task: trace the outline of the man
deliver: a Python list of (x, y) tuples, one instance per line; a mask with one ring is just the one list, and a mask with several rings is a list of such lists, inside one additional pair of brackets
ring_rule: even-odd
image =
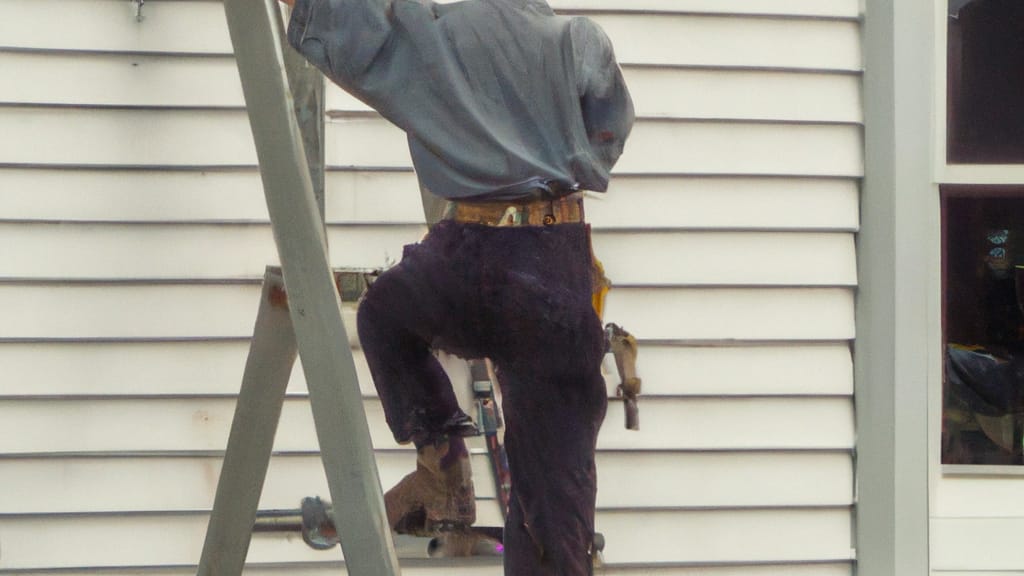
[(415, 533), (470, 525), (476, 518), (464, 436), (476, 432), (471, 420), (459, 408), (450, 383), (431, 351), (439, 348), (466, 358), (490, 357), (502, 387), (506, 445), (512, 477), (511, 502), (505, 529), (505, 574), (526, 576), (591, 574), (596, 482), (593, 450), (608, 401), (599, 367), (605, 347), (601, 326), (591, 304), (591, 257), (589, 231), (583, 219), (582, 190), (603, 191), (632, 126), (634, 109), (607, 36), (590, 19), (555, 16), (544, 0), (476, 0), (440, 5), (424, 0), (282, 0), (294, 6), (288, 32), (289, 42), (332, 80), (404, 130), (422, 189), (449, 200), (447, 215), (419, 244), (407, 246), (401, 263), (382, 274), (366, 294), (359, 311), (359, 335), (392, 432), (399, 443), (414, 442), (418, 450), (418, 469), (385, 495), (389, 520), (396, 530)]

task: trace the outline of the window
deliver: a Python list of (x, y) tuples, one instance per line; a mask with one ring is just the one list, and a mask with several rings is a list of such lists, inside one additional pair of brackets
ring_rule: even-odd
[(1024, 43), (1024, 0), (949, 0), (946, 41), (945, 148), (940, 161), (940, 187), (942, 218), (943, 347), (944, 355), (942, 447), (942, 464), (1024, 465), (1024, 170)]
[(947, 159), (953, 163), (1024, 163), (1024, 3), (1019, 0), (952, 0), (950, 4), (947, 51), (948, 128), (947, 137)]
[(1024, 188), (954, 187), (942, 187), (944, 319), (945, 375), (944, 389), (943, 464), (1024, 464), (1022, 437), (1024, 430)]

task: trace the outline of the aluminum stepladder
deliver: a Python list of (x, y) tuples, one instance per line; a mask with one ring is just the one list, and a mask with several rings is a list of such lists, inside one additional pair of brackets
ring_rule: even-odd
[(268, 268), (253, 337), (198, 570), (199, 576), (236, 576), (242, 573), (288, 381), (297, 352), (301, 358), (337, 527), (349, 575), (392, 576), (400, 573), (392, 535), (387, 522), (381, 487), (335, 279), (329, 263), (326, 240), (301, 133), (295, 117), (282, 44), (283, 26), (277, 0), (224, 0), (224, 4), (254, 138), (268, 209), (281, 263), (280, 270)]

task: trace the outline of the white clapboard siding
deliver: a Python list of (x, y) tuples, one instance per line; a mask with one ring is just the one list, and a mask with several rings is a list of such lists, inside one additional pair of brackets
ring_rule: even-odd
[[(210, 511), (221, 466), (220, 456), (154, 457), (79, 457), (60, 460), (47, 458), (0, 459), (0, 469), (3, 473), (5, 489), (0, 499), (0, 506), (10, 514), (57, 514), (137, 513), (159, 510), (170, 512)], [(296, 509), (302, 497), (312, 494), (329, 494), (320, 455), (279, 455), (272, 459), (260, 503), (260, 509)], [(412, 450), (383, 451), (377, 459), (382, 484), (389, 487), (401, 480), (415, 464), (415, 456)], [(471, 456), (474, 473), (479, 478), (488, 478), (490, 463), (485, 453), (479, 452)], [(477, 482), (476, 493), (479, 498), (494, 499), (493, 482)], [(842, 472), (841, 462), (833, 462), (831, 475), (835, 476)], [(843, 504), (835, 493), (828, 504)], [(151, 480), (141, 484), (137, 479), (147, 475)], [(819, 463), (827, 463), (827, 458), (822, 456)]]
[(1024, 554), (1017, 543), (1018, 537), (1024, 529), (1024, 518), (1008, 514), (1004, 517), (979, 517), (955, 518), (933, 517), (930, 522), (930, 538), (932, 542), (941, 542), (943, 546), (931, 546), (930, 568), (935, 573), (959, 572), (986, 575), (1003, 571), (1016, 574), (1024, 561)]
[(754, 230), (777, 229), (819, 229), (852, 231), (858, 228), (858, 194), (856, 182), (850, 179), (774, 178), (750, 178), (740, 177), (714, 178), (630, 177), (618, 176), (611, 182), (608, 194), (592, 194), (585, 208), (595, 227), (612, 227), (629, 229), (664, 228), (672, 229), (715, 228)]
[[(848, 14), (842, 19), (815, 19), (802, 21), (795, 27), (788, 18), (743, 18), (722, 14), (735, 11), (735, 7), (723, 2), (719, 8), (692, 10), (689, 14), (593, 14), (612, 38), (631, 38), (617, 45), (619, 60), (625, 63), (706, 65), (736, 65), (826, 69), (859, 70), (860, 60), (857, 21)], [(220, 3), (215, 1), (187, 2), (151, 1), (145, 9), (146, 20), (136, 23), (134, 9), (129, 3), (118, 0), (6, 0), (0, 13), (0, 34), (4, 47), (39, 49), (173, 53), (228, 54), (232, 52)], [(636, 26), (643, 26), (648, 34), (635, 35)], [(800, 50), (799, 46), (816, 46), (816, 50)]]
[[(700, 511), (598, 511), (597, 527), (612, 544), (606, 547), (604, 557), (609, 563), (723, 563), (732, 558), (731, 548), (742, 546), (752, 560), (775, 563), (851, 559), (849, 510), (845, 508), (813, 508), (809, 509)], [(0, 537), (5, 541), (6, 565), (10, 568), (56, 567), (82, 565), (104, 566), (169, 564), (176, 565), (194, 563), (198, 557), (206, 521), (205, 515), (136, 516), (131, 523), (115, 516), (56, 517), (0, 519)], [(323, 561), (326, 555), (291, 542), (297, 538), (270, 534), (256, 534), (247, 558), (252, 562), (295, 561)], [(65, 542), (68, 552), (50, 562), (41, 562), (53, 541)], [(111, 541), (118, 542), (117, 546), (103, 545)]]
[[(6, 319), (0, 327), (0, 340), (34, 339), (201, 338), (249, 338), (261, 288), (256, 284), (99, 284), (61, 285), (0, 284), (0, 315)], [(697, 340), (720, 339), (759, 340), (840, 340), (854, 337), (852, 292), (844, 288), (618, 288), (608, 297), (608, 320), (623, 324), (650, 340)], [(346, 309), (346, 321), (351, 322), (354, 309)]]
[[(620, 62), (662, 65), (734, 66), (857, 71), (861, 69), (858, 22), (851, 20), (806, 20), (795, 26), (791, 20), (760, 18), (746, 19), (728, 16), (663, 15), (658, 17), (630, 15), (594, 15), (593, 19), (601, 25), (611, 38), (629, 38), (628, 42), (615, 43), (616, 54)], [(644, 33), (636, 34), (636, 28), (638, 19), (643, 19)]]
[[(0, 84), (0, 102), (60, 105), (185, 107), (243, 107), (244, 102), (234, 60), (229, 56), (173, 56), (146, 54), (0, 52), (0, 69), (19, 70), (19, 81)], [(639, 116), (702, 119), (750, 119), (792, 121), (855, 122), (861, 121), (859, 76), (853, 74), (815, 73), (758, 69), (713, 70), (685, 68), (652, 68), (627, 66), (624, 72)], [(369, 107), (335, 86), (328, 85), (327, 106), (335, 114), (370, 111)]]
[[(0, 397), (84, 397), (105, 396), (228, 395), (238, 391), (248, 350), (247, 340), (218, 341), (52, 342), (0, 343), (0, 364), (10, 374), (32, 376), (0, 379)], [(850, 346), (841, 342), (792, 345), (678, 346), (641, 342), (639, 369), (645, 398), (660, 396), (849, 396), (853, 390)], [(362, 391), (367, 397), (375, 394), (364, 356), (358, 348), (353, 351)], [(297, 362), (289, 386), (290, 394), (303, 394), (307, 390), (302, 372)]]
[[(0, 220), (156, 222), (181, 222), (268, 221), (258, 173), (253, 169), (222, 171), (80, 170), (22, 168), (0, 168)], [(858, 225), (857, 183), (849, 179), (639, 176), (615, 177), (607, 194), (590, 194), (587, 206), (588, 217), (596, 228), (736, 229), (747, 230), (796, 229), (855, 231)], [(423, 215), (412, 171), (330, 171), (327, 175), (327, 216), (329, 223), (422, 223)], [(77, 183), (73, 188), (65, 185), (70, 179)]]
[[(144, 225), (0, 224), (0, 245), (11, 245), (18, 240), (22, 249), (0, 253), (0, 278), (36, 279), (61, 277), (84, 279), (261, 279), (267, 264), (277, 264), (277, 252), (269, 225), (214, 226)], [(328, 228), (332, 263), (339, 267), (380, 269), (401, 258), (403, 245), (418, 241), (425, 233), (425, 226), (413, 224)]]
[[(0, 156), (5, 164), (43, 165), (212, 166), (255, 165), (255, 153), (245, 112), (241, 110), (143, 110), (16, 108), (0, 108), (0, 121), (12, 136), (0, 142)], [(639, 120), (616, 170), (624, 173), (858, 176), (864, 171), (859, 129), (856, 125), (687, 122)], [(327, 123), (327, 164), (342, 167), (369, 166), (406, 169), (411, 166), (404, 133), (378, 118), (344, 118)], [(53, 141), (26, 146), (32, 134), (53, 134)]]
[[(56, 398), (117, 396), (220, 396), (236, 394), (239, 390), (249, 349), (248, 339), (240, 338), (232, 340), (196, 341), (146, 341), (98, 342), (76, 341), (44, 342), (7, 342), (0, 345), (0, 364), (13, 374), (31, 374), (32, 378), (10, 378), (0, 381), (0, 397), (29, 397)], [(468, 367), (455, 357), (441, 355), (441, 360), (454, 385), (459, 398), (470, 393)], [(365, 356), (359, 348), (351, 348), (363, 396), (376, 395)], [(294, 363), (287, 394), (304, 395), (308, 393), (300, 361)]]
[[(688, 174), (725, 174), (859, 176), (863, 169), (859, 127), (852, 125), (800, 124), (775, 125), (758, 123), (689, 122), (641, 120), (636, 123), (616, 170), (623, 173)], [(403, 132), (378, 118), (343, 118), (329, 122), (327, 128), (328, 164), (335, 166), (354, 166), (363, 165), (402, 168), (411, 166)]]
[[(821, 17), (830, 18), (855, 18), (859, 16), (859, 3), (855, 0), (634, 0), (624, 7), (638, 11), (766, 15)], [(622, 10), (624, 6), (621, 0), (552, 0), (548, 3), (557, 11), (575, 10), (592, 11), (606, 10), (617, 11)]]
[[(276, 262), (276, 252), (269, 225), (223, 226), (140, 225), (0, 224), (0, 245), (20, 244), (19, 250), (0, 252), (0, 278), (39, 279), (63, 277), (82, 279), (232, 279), (261, 277), (266, 264)], [(614, 271), (617, 285), (853, 285), (857, 281), (853, 234), (840, 233), (690, 232), (656, 232), (643, 235), (598, 232), (594, 236), (595, 248), (605, 266)], [(401, 257), (403, 245), (418, 241), (426, 231), (421, 225), (394, 226), (329, 227), (333, 263), (339, 266), (381, 268)], [(635, 256), (659, 250), (672, 254), (670, 266), (652, 267)]]
[(638, 370), (643, 380), (643, 395), (685, 395), (718, 396), (768, 395), (847, 396), (853, 394), (852, 358), (849, 346), (844, 342), (800, 345), (674, 346), (642, 344), (639, 354), (642, 358)]
[[(0, 400), (0, 451), (6, 454), (39, 454), (177, 451), (206, 451), (224, 449), (235, 403), (229, 398), (184, 398), (77, 399), (67, 400), (38, 399)], [(629, 431), (615, 424), (613, 415), (599, 437), (599, 448), (617, 450), (841, 450), (853, 448), (853, 423), (852, 402), (847, 398), (810, 397), (797, 399), (787, 398), (645, 398), (642, 414), (645, 424), (640, 431)], [(317, 447), (308, 401), (304, 397), (286, 400), (274, 448), (283, 451), (311, 451)], [(383, 449), (395, 447), (377, 399), (364, 400), (374, 446)], [(26, 429), (44, 431), (33, 435), (23, 434)]]
[[(624, 232), (606, 234), (596, 233), (593, 238), (594, 248), (603, 264), (615, 272), (614, 282), (619, 285), (799, 285), (847, 286), (856, 284), (856, 261), (853, 235), (828, 233), (688, 232), (653, 232), (642, 235)], [(658, 251), (666, 252), (666, 266), (653, 266), (636, 255), (653, 253)]]
[(1019, 497), (1021, 488), (1021, 477), (1016, 475), (1007, 475), (947, 476), (942, 478), (942, 489), (936, 491), (933, 511), (933, 515), (940, 518), (999, 518), (1024, 517), (1024, 501)]
[(638, 288), (613, 290), (608, 298), (606, 317), (610, 321), (625, 325), (645, 338), (657, 340), (829, 340), (849, 339), (854, 337), (853, 294), (849, 289), (767, 288)]
[(124, 0), (4, 0), (0, 6), (0, 42), (3, 47), (26, 49), (172, 53), (213, 53), (228, 54), (232, 52), (221, 1), (146, 1), (143, 21), (138, 23), (134, 4)]
[[(859, 76), (854, 74), (817, 73), (756, 69), (714, 70), (687, 68), (657, 67), (653, 68), (626, 66), (623, 71), (638, 117), (667, 118), (842, 122), (858, 122), (862, 120)], [(334, 85), (328, 85), (326, 103), (333, 116), (340, 116), (367, 113), (372, 109)]]
[[(633, 507), (706, 509), (757, 506), (790, 506), (801, 507), (844, 506), (852, 504), (852, 459), (843, 452), (722, 454), (680, 453), (607, 452), (599, 454), (597, 463), (604, 483), (610, 487), (599, 494), (598, 508), (603, 510)], [(219, 456), (153, 457), (126, 457), (82, 457), (59, 460), (48, 458), (0, 459), (0, 470), (5, 488), (0, 495), (0, 507), (8, 514), (102, 513), (107, 512), (135, 513), (156, 510), (183, 512), (209, 510), (220, 469)], [(318, 455), (281, 455), (272, 460), (261, 502), (261, 509), (295, 508), (303, 495), (328, 493)], [(382, 485), (391, 486), (409, 472), (415, 458), (411, 450), (382, 452), (378, 458)], [(489, 459), (479, 451), (472, 456), (477, 498), (494, 498), (494, 485), (489, 480)], [(785, 482), (793, 467), (805, 467), (810, 473)], [(151, 481), (140, 484), (136, 478), (149, 475)], [(757, 477), (760, 481), (751, 484), (749, 477)]]
[[(237, 165), (256, 165), (256, 156), (247, 116), (244, 110), (190, 110), (186, 109), (136, 110), (49, 108), (15, 108), (0, 108), (0, 122), (12, 137), (0, 141), (0, 156), (5, 164), (45, 165), (210, 166)], [(47, 134), (51, 137), (44, 142), (34, 138), (32, 134)]]
[[(603, 573), (616, 576), (845, 576), (851, 574), (854, 427), (851, 349), (861, 153), (859, 2), (855, 0), (552, 0), (557, 11), (594, 17), (612, 36), (640, 118), (607, 194), (590, 194), (587, 206), (597, 250), (616, 286), (609, 298), (607, 316), (639, 336), (642, 431), (623, 430), (621, 405), (612, 401), (599, 441), (598, 528), (608, 539)], [(0, 246), (0, 283), (0, 401), (0, 574), (194, 575), (255, 316), (263, 267), (276, 261), (253, 148), (220, 1), (146, 1), (142, 23), (127, 0), (3, 0), (0, 4), (0, 70), (17, 70), (17, 82), (0, 83)], [(425, 228), (404, 136), (333, 86), (328, 93), (326, 218), (335, 266), (376, 267), (394, 260)], [(326, 494), (301, 368), (295, 366), (262, 507), (293, 507), (303, 495)], [(344, 574), (340, 553), (309, 551), (295, 535), (257, 535), (246, 574)], [(353, 327), (353, 306), (346, 306), (346, 321), (385, 486), (412, 468), (412, 451), (396, 446), (385, 425)], [(466, 564), (422, 560), (402, 563), (405, 575), (497, 576), (502, 570), (493, 560)], [(500, 524), (482, 442), (472, 438), (481, 524)], [(445, 362), (463, 396), (465, 365)]]
[[(0, 168), (0, 220), (16, 220), (134, 222), (269, 222), (259, 172), (253, 167), (234, 170), (83, 170), (56, 168)], [(329, 223), (422, 223), (424, 219), (414, 174), (410, 171), (393, 172), (331, 171), (326, 174), (327, 214)], [(77, 183), (73, 188), (65, 185), (70, 179)]]
[(862, 122), (859, 77), (851, 74), (786, 72), (752, 69), (724, 70), (652, 68), (627, 68), (624, 73), (639, 116), (702, 119), (751, 119), (789, 121)]
[(0, 102), (84, 106), (223, 106), (242, 107), (244, 102), (235, 60), (229, 55), (218, 56), (58, 52), (0, 52), (0, 70), (18, 70), (18, 81), (0, 83)]
[[(621, 576), (641, 574), (648, 576), (850, 576), (849, 563), (816, 563), (731, 566), (686, 565), (668, 566), (604, 566), (599, 573), (603, 576)], [(444, 567), (439, 569), (436, 563), (416, 563), (408, 561), (402, 563), (402, 576), (426, 576), (443, 572), (447, 576), (501, 576), (503, 572), (502, 566), (492, 563), (467, 562), (462, 564), (444, 563)], [(194, 576), (194, 570), (157, 568), (105, 569), (88, 569), (89, 576)], [(347, 574), (343, 566), (322, 562), (316, 565), (300, 565), (289, 567), (286, 573), (292, 576), (339, 576)], [(247, 576), (276, 575), (282, 573), (282, 567), (278, 565), (261, 566), (249, 564), (243, 573)], [(85, 574), (85, 570), (78, 570), (54, 572), (32, 570), (32, 576), (66, 576), (70, 574)], [(987, 576), (1017, 576), (1001, 572), (985, 574)]]

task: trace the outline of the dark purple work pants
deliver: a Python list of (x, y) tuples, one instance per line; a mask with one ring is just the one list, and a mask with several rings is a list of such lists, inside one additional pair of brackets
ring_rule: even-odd
[(441, 221), (420, 244), (407, 246), (401, 262), (381, 275), (369, 289), (361, 305), (358, 320), (360, 338), (390, 426), (397, 439), (407, 440), (414, 429), (438, 432), (458, 408), (450, 382), (430, 351), (435, 347), (465, 358), (489, 357), (494, 362), (501, 387), (506, 428), (505, 442), (512, 478), (510, 511), (505, 528), (505, 574), (517, 576), (573, 576), (590, 574), (596, 488), (594, 448), (608, 400), (600, 370), (604, 341), (601, 325), (591, 305), (591, 256), (587, 231), (583, 224), (565, 224), (542, 227), (497, 227)]

